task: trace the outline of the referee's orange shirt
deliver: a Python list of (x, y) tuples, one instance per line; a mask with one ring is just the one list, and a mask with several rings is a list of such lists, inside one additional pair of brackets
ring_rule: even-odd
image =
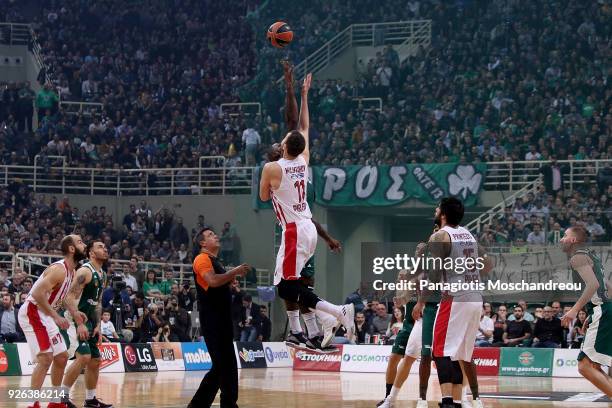
[(203, 289), (207, 291), (209, 287), (208, 283), (204, 278), (206, 274), (210, 273), (214, 273), (214, 269), (210, 258), (208, 254), (202, 253), (197, 255), (193, 262), (193, 270), (195, 274), (196, 283)]

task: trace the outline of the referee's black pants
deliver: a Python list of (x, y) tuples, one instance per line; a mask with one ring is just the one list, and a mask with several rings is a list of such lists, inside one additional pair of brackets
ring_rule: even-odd
[(190, 404), (192, 408), (210, 407), (213, 402), (218, 391), (221, 390), (220, 403), (221, 408), (237, 408), (238, 390), (238, 372), (233, 342), (233, 330), (231, 317), (229, 315), (227, 320), (208, 321), (201, 316), (202, 328), (206, 345), (212, 361), (212, 368), (204, 377)]

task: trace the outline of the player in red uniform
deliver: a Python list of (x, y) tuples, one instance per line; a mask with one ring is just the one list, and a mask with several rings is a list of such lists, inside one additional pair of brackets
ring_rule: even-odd
[[(260, 184), (260, 200), (265, 201), (271, 200), (279, 223), (283, 230), (281, 245), (278, 252), (275, 271), (274, 284), (278, 286), (279, 296), (282, 298), (313, 310), (319, 310), (332, 315), (347, 329), (348, 337), (352, 339), (354, 331), (354, 304), (338, 306), (321, 299), (300, 282), (300, 274), (307, 261), (313, 256), (317, 241), (317, 233), (306, 197), (308, 178), (309, 151), (308, 134), (309, 129), (308, 96), (312, 75), (308, 74), (304, 80), (301, 95), (302, 101), (298, 129), (290, 131), (281, 143), (282, 158), (275, 162), (266, 163), (262, 172)], [(288, 310), (290, 330), (288, 341), (306, 343), (299, 321), (299, 310)], [(321, 344), (324, 348), (330, 344)]]
[[(42, 275), (34, 284), (26, 300), (20, 309), (18, 318), (34, 359), (37, 363), (33, 371), (31, 379), (31, 389), (40, 391), (50, 366), (51, 368), (51, 381), (58, 394), (62, 391), (67, 395), (69, 390), (61, 390), (61, 383), (68, 358), (67, 348), (59, 329), (68, 329), (70, 321), (59, 315), (58, 310), (63, 304), (75, 274), (75, 268), (79, 261), (86, 258), (85, 245), (79, 235), (68, 235), (62, 239), (60, 247), (64, 258), (46, 268)], [(66, 408), (66, 403), (50, 402), (47, 408)], [(64, 304), (74, 316), (79, 313), (75, 304)], [(40, 402), (36, 400), (30, 408), (40, 408)]]

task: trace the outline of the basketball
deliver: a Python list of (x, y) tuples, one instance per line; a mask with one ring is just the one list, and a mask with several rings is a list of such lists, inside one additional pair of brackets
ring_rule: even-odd
[(270, 26), (267, 32), (267, 38), (272, 45), (277, 48), (283, 48), (290, 44), (293, 38), (293, 32), (289, 25), (284, 22), (280, 21), (276, 22)]

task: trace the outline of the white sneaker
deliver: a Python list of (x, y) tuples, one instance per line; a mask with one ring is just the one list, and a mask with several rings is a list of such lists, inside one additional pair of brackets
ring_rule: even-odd
[(335, 318), (329, 314), (329, 318), (322, 319), (323, 338), (320, 345), (324, 348), (328, 347), (331, 343), (334, 337), (336, 329), (340, 325), (339, 321)]
[(350, 342), (354, 341), (355, 326), (354, 321), (355, 312), (354, 308), (354, 304), (350, 303), (352, 304), (347, 304), (342, 306), (342, 315), (340, 319), (340, 323), (345, 327), (347, 333), (347, 337)]
[(421, 399), (417, 401), (416, 408), (428, 408), (428, 404), (426, 400), (421, 400)]
[(467, 400), (462, 400), (461, 403), (461, 408), (473, 408), (473, 405), (471, 401)]
[(393, 402), (392, 401), (390, 396), (388, 396), (384, 401), (378, 408), (393, 408), (395, 407), (395, 403)]
[(473, 400), (473, 406), (469, 408), (484, 408), (484, 405), (481, 399), (478, 398)]

